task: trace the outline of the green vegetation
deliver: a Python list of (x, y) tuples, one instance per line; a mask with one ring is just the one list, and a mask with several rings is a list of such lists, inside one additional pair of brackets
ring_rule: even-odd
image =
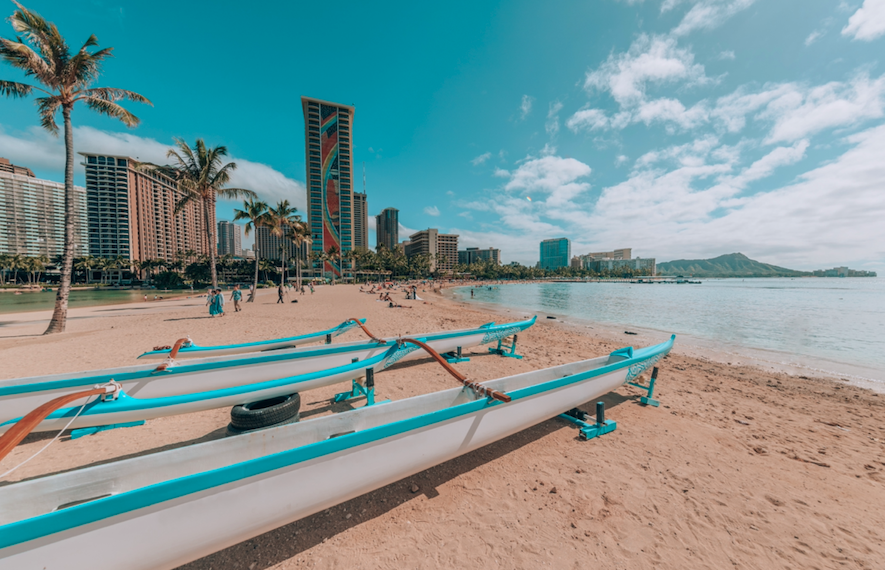
[(733, 253), (706, 260), (679, 260), (657, 264), (658, 275), (674, 276), (679, 275), (706, 278), (737, 278), (760, 277), (800, 277), (812, 275), (808, 272), (797, 271), (755, 261), (740, 253)]
[(0, 38), (0, 58), (35, 80), (40, 86), (10, 81), (0, 80), (0, 94), (13, 98), (26, 97), (36, 91), (42, 94), (36, 100), (42, 128), (57, 136), (59, 130), (55, 118), (60, 109), (63, 118), (65, 147), (65, 233), (64, 253), (60, 270), (60, 282), (52, 318), (44, 334), (64, 332), (73, 267), (75, 202), (74, 197), (74, 151), (71, 113), (76, 103), (82, 102), (93, 111), (119, 120), (129, 127), (137, 126), (140, 120), (116, 102), (123, 100), (152, 104), (148, 99), (136, 93), (120, 89), (91, 87), (99, 75), (103, 61), (112, 56), (113, 48), (89, 51), (98, 45), (97, 38), (92, 34), (74, 55), (57, 27), (37, 14), (16, 3), (17, 9), (9, 19), (15, 32), (21, 35), (14, 40)]

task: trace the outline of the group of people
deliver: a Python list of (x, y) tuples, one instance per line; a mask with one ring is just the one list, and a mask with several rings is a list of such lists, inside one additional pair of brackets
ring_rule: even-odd
[[(221, 289), (214, 289), (209, 291), (207, 298), (207, 304), (210, 316), (214, 317), (218, 315), (224, 316), (224, 307), (225, 301), (223, 293)], [(235, 285), (231, 293), (231, 301), (234, 303), (234, 312), (240, 312), (242, 309), (240, 304), (242, 300), (242, 292), (239, 285)], [(254, 298), (254, 287), (250, 285), (250, 300)]]

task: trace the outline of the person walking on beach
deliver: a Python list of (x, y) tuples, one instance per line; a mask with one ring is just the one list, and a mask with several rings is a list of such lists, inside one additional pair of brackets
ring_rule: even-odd
[(312, 282), (309, 285), (310, 290), (311, 294), (314, 294), (314, 286)]
[(209, 290), (207, 294), (207, 300), (206, 304), (209, 308), (209, 314), (214, 317), (216, 313), (215, 310), (215, 294), (214, 290)]
[(232, 292), (231, 298), (233, 302), (235, 312), (239, 312), (241, 310), (240, 305), (240, 301), (242, 297), (242, 294), (240, 290), (239, 285), (235, 285), (235, 286)]
[(253, 302), (255, 297), (255, 288), (254, 284), (250, 284), (249, 289), (249, 295), (248, 302)]
[(283, 297), (284, 293), (283, 285), (281, 283), (278, 289), (278, 299), (277, 303), (284, 303)]

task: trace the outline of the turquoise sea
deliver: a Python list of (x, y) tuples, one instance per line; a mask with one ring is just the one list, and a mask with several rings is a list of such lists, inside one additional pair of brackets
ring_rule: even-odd
[[(190, 289), (184, 290), (104, 290), (87, 289), (85, 290), (72, 290), (69, 299), (69, 307), (73, 308), (128, 303), (143, 301), (145, 294), (151, 300), (156, 296), (170, 297), (194, 294)], [(51, 290), (46, 292), (27, 292), (17, 295), (11, 292), (0, 292), (0, 314), (14, 313), (45, 310), (52, 310), (54, 306), (56, 293)], [(206, 290), (197, 290), (198, 295)]]
[(556, 283), (499, 285), (492, 288), (474, 288), (475, 297), (471, 300), (470, 287), (460, 287), (451, 292), (460, 301), (492, 304), (565, 319), (585, 321), (625, 330), (635, 328), (678, 334), (684, 342), (699, 346), (718, 347), (730, 353), (744, 354), (773, 363), (793, 365), (841, 376), (885, 382), (885, 278), (806, 278), (802, 279), (737, 279), (703, 280), (702, 284)]

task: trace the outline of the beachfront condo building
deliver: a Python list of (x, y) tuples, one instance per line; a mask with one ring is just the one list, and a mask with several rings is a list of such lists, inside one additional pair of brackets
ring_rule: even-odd
[(539, 268), (551, 270), (563, 267), (568, 267), (571, 259), (571, 252), (570, 241), (566, 238), (544, 239), (540, 244), (540, 257)]
[(600, 273), (606, 271), (616, 274), (620, 271), (627, 269), (631, 270), (633, 276), (656, 276), (656, 262), (655, 258), (636, 258), (634, 259), (625, 259), (617, 260), (613, 259), (587, 260), (584, 264), (582, 268)]
[(290, 240), (284, 237), (279, 237), (272, 234), (270, 228), (260, 226), (255, 228), (254, 234), (255, 238), (254, 250), (261, 259), (268, 259), (274, 261), (280, 261), (284, 258), (290, 262), (296, 259), (305, 259), (307, 254), (306, 247), (304, 247), (305, 251), (299, 256), (298, 246)]
[(458, 263), (462, 265), (468, 265), (479, 262), (486, 261), (491, 261), (497, 265), (501, 265), (500, 250), (495, 248), (479, 249), (481, 248), (467, 248), (464, 250), (458, 251)]
[[(306, 97), (301, 97), (305, 128), (305, 154), (308, 207), (308, 223), (312, 236), (311, 252), (317, 254), (334, 250), (342, 255), (354, 248), (353, 227), (353, 191), (352, 128), (354, 113), (354, 107)], [(342, 277), (345, 263), (340, 258), (316, 262), (314, 270), (323, 276)]]
[(585, 268), (594, 261), (609, 260), (630, 260), (632, 255), (632, 248), (623, 248), (607, 252), (597, 252), (581, 255), (577, 255), (571, 259), (571, 266), (574, 268)]
[(380, 214), (376, 216), (376, 248), (382, 246), (391, 251), (395, 250), (399, 242), (398, 227), (398, 210), (395, 208), (385, 208)]
[[(0, 228), (0, 254), (19, 255), (34, 257), (45, 255), (50, 258), (63, 254), (65, 233), (65, 189), (63, 183), (36, 178), (31, 169), (11, 164), (6, 158), (0, 158)], [(86, 215), (86, 189), (79, 186), (74, 186), (74, 257), (83, 257), (88, 254)]]
[(408, 244), (404, 249), (407, 256), (410, 257), (423, 254), (431, 256), (430, 271), (451, 272), (458, 259), (458, 235), (450, 234), (440, 234), (437, 229), (427, 229), (411, 235)]
[(133, 261), (153, 259), (172, 260), (177, 252), (193, 251), (198, 255), (208, 255), (215, 251), (216, 244), (209, 241), (207, 227), (215, 227), (215, 208), (210, 206), (207, 221), (200, 201), (190, 201), (179, 214), (175, 214), (176, 205), (184, 196), (172, 180), (159, 173), (137, 170), (138, 162), (130, 157), (102, 154), (80, 153), (83, 157), (86, 177), (87, 223), (90, 254), (97, 257), (123, 257)]
[(230, 255), (236, 257), (243, 257), (242, 242), (242, 229), (239, 225), (229, 221), (219, 221), (217, 228), (217, 246), (218, 255)]
[(367, 197), (366, 193), (353, 192), (353, 245), (354, 249), (368, 249), (368, 214)]

